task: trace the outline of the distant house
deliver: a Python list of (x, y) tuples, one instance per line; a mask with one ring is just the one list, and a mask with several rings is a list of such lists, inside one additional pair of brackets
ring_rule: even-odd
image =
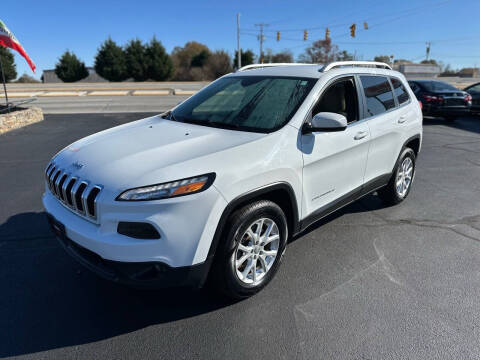
[(440, 66), (436, 65), (428, 64), (400, 64), (394, 66), (394, 68), (404, 74), (408, 78), (420, 78), (424, 77), (429, 78), (436, 77), (440, 74), (441, 70)]
[[(44, 70), (43, 73), (42, 78), (42, 82), (45, 83), (59, 83), (64, 82), (55, 74), (55, 70)], [(106, 82), (108, 81), (98, 75), (92, 67), (87, 67), (89, 74), (87, 77), (79, 81), (80, 82)]]
[(463, 68), (458, 72), (458, 76), (464, 78), (474, 78), (479, 77), (479, 68)]

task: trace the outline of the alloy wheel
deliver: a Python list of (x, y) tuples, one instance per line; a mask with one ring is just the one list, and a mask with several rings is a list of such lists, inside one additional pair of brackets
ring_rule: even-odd
[(278, 226), (271, 218), (261, 218), (252, 223), (244, 233), (241, 238), (234, 254), (235, 264), (235, 268), (238, 279), (245, 284), (254, 285), (258, 285), (272, 267), (277, 257), (280, 241), (280, 235)]

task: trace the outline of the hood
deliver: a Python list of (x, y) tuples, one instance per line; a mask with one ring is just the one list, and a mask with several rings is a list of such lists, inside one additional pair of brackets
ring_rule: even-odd
[[(264, 134), (228, 130), (183, 123), (163, 119), (159, 116), (155, 116), (106, 130), (82, 139), (63, 149), (54, 159), (55, 163), (68, 172), (91, 182), (115, 189), (147, 185), (140, 182), (143, 176), (171, 166), (203, 157), (261, 138)], [(156, 180), (156, 182), (170, 181), (175, 179), (166, 178)], [(186, 177), (198, 174), (190, 174), (186, 171)]]

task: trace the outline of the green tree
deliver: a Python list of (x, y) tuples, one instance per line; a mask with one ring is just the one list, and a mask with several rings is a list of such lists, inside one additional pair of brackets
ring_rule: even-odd
[[(268, 49), (266, 53), (264, 55), (264, 63), (293, 63), (294, 61), (293, 54), (288, 50), (284, 50), (280, 52), (276, 53), (273, 53), (271, 49)], [(242, 65), (243, 67), (243, 62)]]
[(108, 81), (113, 81), (117, 82), (126, 80), (128, 76), (125, 54), (122, 48), (117, 45), (111, 38), (108, 38), (100, 47), (95, 58), (95, 63), (94, 68), (97, 73)]
[(318, 40), (312, 43), (312, 45), (305, 50), (305, 53), (300, 55), (299, 58), (300, 62), (322, 64), (327, 64), (331, 62), (335, 61), (338, 50), (338, 46), (332, 43), (331, 39), (326, 39), (324, 40)]
[(172, 52), (172, 58), (175, 68), (174, 80), (201, 80), (205, 77), (204, 75), (203, 68), (211, 52), (206, 45), (193, 41), (186, 43), (184, 47), (176, 46)]
[(174, 70), (173, 62), (163, 46), (154, 36), (148, 45), (145, 50), (147, 65), (147, 78), (152, 80), (159, 81), (164, 81), (172, 77)]
[(433, 59), (429, 59), (431, 60), (425, 60), (421, 61), (421, 64), (425, 64), (438, 65), (437, 61)]
[[(247, 65), (254, 64), (255, 56), (252, 50), (249, 49), (245, 51), (241, 51), (241, 65), (242, 67)], [(235, 54), (233, 64), (234, 67), (237, 67), (238, 61), (238, 51), (236, 51)]]
[(337, 61), (350, 61), (354, 60), (354, 56), (350, 53), (344, 50), (340, 51), (336, 54), (335, 59)]
[(374, 61), (379, 62), (381, 62), (389, 64), (391, 60), (391, 58), (389, 56), (385, 55), (374, 56)]
[(207, 63), (208, 59), (210, 56), (210, 51), (205, 49), (199, 53), (192, 57), (191, 63), (191, 67), (202, 67)]
[(0, 46), (0, 55), (5, 77), (5, 81), (9, 82), (9, 81), (13, 80), (17, 77), (16, 66), (14, 60), (14, 56), (12, 52), (7, 48)]
[(228, 73), (232, 72), (232, 62), (231, 58), (227, 52), (223, 50), (219, 50), (214, 52), (209, 56), (206, 64), (204, 68), (207, 79), (213, 80), (218, 78)]
[(40, 83), (40, 81), (29, 75), (25, 73), (23, 75), (18, 78), (15, 82), (16, 83)]
[(125, 55), (128, 78), (132, 78), (136, 81), (144, 81), (148, 79), (148, 63), (147, 59), (146, 48), (139, 39), (135, 39), (137, 40), (132, 40), (126, 45), (125, 50)]
[(62, 81), (67, 82), (75, 82), (85, 78), (88, 76), (88, 71), (85, 65), (74, 53), (67, 50), (60, 58), (55, 67), (55, 73)]

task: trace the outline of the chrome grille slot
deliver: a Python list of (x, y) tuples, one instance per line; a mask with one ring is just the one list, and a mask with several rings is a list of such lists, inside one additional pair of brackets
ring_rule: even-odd
[(59, 170), (56, 170), (55, 174), (52, 179), (52, 189), (54, 194), (57, 195), (57, 179), (58, 179), (61, 172), (60, 168)]
[(73, 202), (72, 190), (74, 185), (75, 185), (76, 179), (75, 177), (72, 177), (68, 182), (66, 186), (64, 191), (65, 195), (65, 199), (67, 203), (69, 206), (73, 206), (74, 205)]
[(86, 205), (87, 205), (86, 209), (89, 216), (96, 217), (96, 198), (99, 193), (101, 189), (100, 187), (96, 186), (90, 190), (90, 191), (87, 197)]
[(86, 182), (82, 182), (77, 189), (75, 195), (75, 203), (77, 208), (79, 212), (83, 213), (85, 208), (83, 204), (83, 194), (87, 186), (87, 184)]
[(52, 183), (52, 179), (55, 172), (56, 168), (57, 167), (53, 166), (48, 176), (48, 184), (51, 191), (53, 188)]
[(65, 206), (72, 211), (85, 218), (96, 223), (97, 215), (97, 199), (103, 187), (100, 185), (95, 185), (70, 174), (57, 166), (56, 164), (52, 162), (47, 167), (45, 170), (45, 174), (46, 182), (51, 193)]
[(63, 174), (60, 178), (58, 185), (58, 190), (59, 196), (61, 200), (65, 200), (64, 193), (64, 186), (63, 188), (66, 178), (67, 180), (68, 174)]

